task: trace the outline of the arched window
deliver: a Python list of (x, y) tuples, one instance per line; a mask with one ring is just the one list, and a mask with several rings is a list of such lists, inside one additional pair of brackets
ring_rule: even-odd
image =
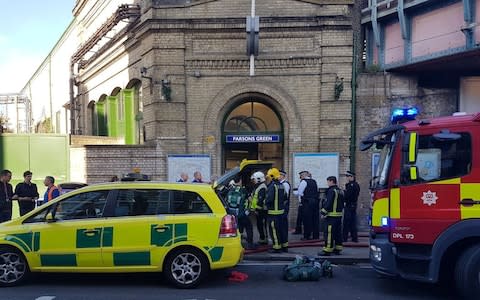
[(262, 103), (253, 101), (244, 103), (236, 107), (228, 116), (224, 125), (224, 133), (232, 133), (265, 132), (278, 132), (282, 131), (282, 125), (276, 113), (268, 106)]

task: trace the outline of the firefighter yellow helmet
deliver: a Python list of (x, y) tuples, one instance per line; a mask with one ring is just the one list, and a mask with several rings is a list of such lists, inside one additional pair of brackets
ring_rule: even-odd
[(272, 168), (268, 170), (267, 175), (268, 176), (272, 178), (273, 179), (279, 179), (280, 175), (280, 173), (278, 169), (276, 168)]

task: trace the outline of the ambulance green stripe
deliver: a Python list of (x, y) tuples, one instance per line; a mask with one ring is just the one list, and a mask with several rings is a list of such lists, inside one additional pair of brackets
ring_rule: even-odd
[(146, 265), (150, 265), (150, 253), (148, 252), (131, 252), (127, 253), (113, 253), (113, 258), (115, 267), (116, 266), (131, 266)]
[(42, 266), (77, 266), (76, 255), (74, 254), (52, 254), (50, 255), (40, 255), (41, 263)]

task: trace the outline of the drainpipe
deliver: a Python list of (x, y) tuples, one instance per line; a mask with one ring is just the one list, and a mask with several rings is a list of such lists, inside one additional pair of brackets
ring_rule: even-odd
[(74, 88), (74, 79), (75, 81), (74, 74), (74, 65), (75, 64), (71, 63), (70, 68), (70, 78), (69, 82), (70, 98), (70, 134), (73, 135), (75, 134), (75, 107)]
[(357, 69), (357, 55), (356, 51), (357, 51), (355, 34), (354, 33), (353, 46), (353, 50), (352, 73), (352, 80), (351, 85), (352, 89), (351, 116), (351, 130), (350, 153), (350, 170), (355, 173), (356, 141), (356, 101)]

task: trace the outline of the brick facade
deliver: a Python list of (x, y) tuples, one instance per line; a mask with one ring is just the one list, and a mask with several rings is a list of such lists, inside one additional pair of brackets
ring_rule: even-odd
[[(357, 135), (357, 145), (359, 145), (361, 138), (373, 131), (381, 128), (389, 124), (391, 112), (393, 108), (412, 106), (418, 107), (421, 115), (418, 118), (428, 118), (449, 115), (457, 111), (458, 95), (458, 90), (454, 89), (429, 89), (419, 86), (416, 76), (407, 76), (397, 75), (390, 73), (377, 73), (371, 74), (365, 73), (358, 76), (357, 99), (357, 119), (356, 123)], [(360, 224), (363, 226), (368, 224), (369, 201), (370, 197), (368, 188), (371, 175), (371, 164), (372, 150), (361, 152), (357, 150), (355, 154), (356, 156), (356, 169), (357, 179), (361, 187), (361, 201), (359, 207)]]
[[(224, 117), (247, 96), (255, 96), (274, 109), (282, 120), (284, 138), (282, 167), (292, 174), (292, 153), (297, 152), (340, 152), (340, 173), (349, 168), (350, 160), (351, 88), (352, 70), (354, 4), (354, 0), (291, 0), (257, 1), (256, 13), (260, 18), (260, 41), (259, 54), (255, 60), (255, 76), (249, 76), (249, 58), (246, 54), (245, 17), (250, 14), (250, 0), (229, 1), (225, 0), (168, 1), (140, 0), (141, 17), (123, 38), (112, 44), (105, 54), (83, 66), (78, 72), (81, 94), (80, 124), (87, 128), (88, 104), (99, 99), (102, 94), (109, 94), (114, 87), (124, 88), (133, 80), (141, 80), (145, 144), (136, 146), (85, 146), (75, 150), (79, 157), (84, 156), (86, 161), (85, 178), (88, 182), (102, 182), (114, 175), (129, 172), (134, 166), (155, 179), (163, 180), (167, 178), (166, 159), (167, 154), (209, 154), (212, 159), (212, 174), (220, 174), (223, 170), (221, 135)], [(171, 101), (167, 101), (162, 93), (162, 80), (168, 80), (171, 88)], [(335, 100), (335, 85), (338, 77), (344, 80), (344, 91)], [(147, 78), (140, 75), (141, 68), (147, 70)], [(292, 216), (296, 216), (296, 210), (292, 209)], [(346, 180), (341, 176), (340, 184)]]

